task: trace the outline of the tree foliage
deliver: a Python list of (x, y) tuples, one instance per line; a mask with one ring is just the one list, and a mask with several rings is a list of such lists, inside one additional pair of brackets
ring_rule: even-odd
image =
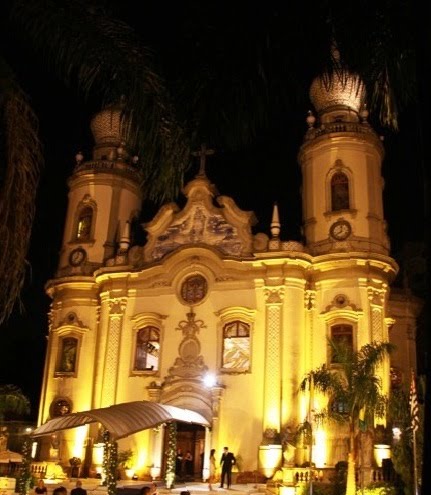
[[(393, 441), (391, 458), (396, 472), (400, 475), (404, 486), (404, 491), (405, 495), (414, 495), (413, 490), (413, 468), (414, 464), (413, 453), (413, 432), (411, 428), (411, 422), (409, 398), (407, 393), (402, 389), (394, 389), (391, 394), (388, 410), (388, 419), (391, 426), (399, 429), (400, 433), (400, 438)], [(423, 406), (419, 404), (419, 428), (416, 433), (416, 456), (418, 471), (418, 477), (421, 479), (423, 450)]]
[(5, 420), (6, 415), (12, 415), (17, 416), (26, 415), (30, 413), (30, 402), (28, 398), (24, 395), (21, 389), (11, 384), (6, 384), (4, 385), (0, 385), (0, 422)]
[[(331, 420), (349, 425), (349, 467), (347, 477), (347, 494), (354, 493), (354, 486), (350, 486), (349, 482), (354, 485), (354, 476), (349, 476), (349, 472), (354, 474), (355, 454), (354, 443), (356, 435), (359, 430), (359, 420), (362, 416), (372, 426), (375, 417), (383, 417), (386, 411), (387, 397), (383, 394), (381, 381), (377, 374), (377, 368), (388, 356), (393, 349), (393, 345), (387, 342), (373, 342), (366, 344), (356, 351), (346, 344), (329, 340), (334, 366), (330, 368), (325, 364), (309, 372), (301, 383), (301, 389), (305, 390), (310, 387), (328, 397), (328, 406), (318, 413), (321, 420)], [(338, 406), (333, 408), (334, 404), (342, 404), (342, 411)]]

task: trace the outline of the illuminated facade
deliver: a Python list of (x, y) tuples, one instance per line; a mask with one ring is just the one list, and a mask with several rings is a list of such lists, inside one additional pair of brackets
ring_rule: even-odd
[[(383, 391), (389, 393), (391, 376), (409, 377), (410, 368), (415, 368), (415, 336), (417, 304), (401, 295), (392, 298), (389, 290), (399, 268), (391, 257), (383, 210), (382, 142), (368, 123), (361, 80), (349, 74), (345, 82), (335, 80), (329, 88), (317, 77), (309, 93), (317, 115), (308, 114), (308, 127), (298, 158), (302, 173), (304, 243), (281, 240), (278, 210), (275, 205), (269, 235), (253, 232), (254, 214), (239, 210), (233, 199), (219, 195), (202, 168), (183, 190), (187, 202), (182, 210), (175, 204), (166, 204), (144, 228), (148, 236), (144, 246), (134, 244), (133, 226), (142, 206), (141, 179), (136, 160), (130, 156), (117, 108), (99, 112), (91, 122), (95, 143), (92, 160), (87, 162), (80, 153), (69, 186), (69, 201), (58, 271), (46, 288), (52, 300), (48, 345), (38, 424), (59, 415), (145, 399), (197, 411), (211, 423), (211, 429), (178, 426), (178, 446), (193, 453), (195, 473), (202, 473), (201, 453), (205, 459), (211, 447), (220, 455), (225, 444), (239, 458), (241, 471), (259, 470), (269, 478), (280, 465), (300, 465), (309, 460), (304, 449), (283, 442), (308, 417), (308, 397), (297, 390), (306, 372), (332, 360), (326, 339), (344, 339), (356, 349), (369, 342), (394, 340), (399, 349), (380, 369)], [(66, 464), (73, 455), (84, 460), (89, 471), (99, 469), (101, 462), (101, 433), (95, 424), (62, 432), (42, 443), (40, 457)], [(133, 468), (141, 475), (159, 476), (164, 470), (164, 428), (146, 430), (120, 441), (119, 449), (133, 449)], [(318, 467), (328, 467), (347, 457), (347, 432), (326, 427), (315, 430), (314, 461)]]

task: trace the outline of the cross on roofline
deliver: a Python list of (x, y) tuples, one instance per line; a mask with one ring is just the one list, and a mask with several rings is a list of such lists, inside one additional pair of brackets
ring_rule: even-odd
[(192, 156), (200, 157), (200, 162), (199, 171), (197, 175), (197, 177), (205, 177), (206, 175), (205, 171), (206, 163), (206, 157), (214, 154), (216, 152), (212, 149), (207, 148), (205, 143), (203, 143), (200, 150), (198, 151), (192, 152)]

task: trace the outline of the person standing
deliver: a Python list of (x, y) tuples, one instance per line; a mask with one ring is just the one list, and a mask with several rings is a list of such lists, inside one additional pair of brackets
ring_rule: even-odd
[(184, 458), (185, 469), (185, 473), (187, 478), (192, 478), (194, 473), (193, 472), (193, 457), (190, 451), (187, 451)]
[(34, 492), (38, 495), (47, 495), (47, 487), (46, 487), (43, 479), (39, 479), (38, 482), (37, 486), (35, 487)]
[(176, 456), (175, 473), (177, 477), (177, 480), (181, 478), (183, 475), (183, 464), (184, 458), (183, 454), (182, 449), (178, 448)]
[(54, 494), (52, 495), (67, 495), (68, 493), (66, 487), (62, 486), (59, 486), (55, 488), (52, 493)]
[(236, 461), (234, 454), (230, 452), (228, 447), (224, 447), (223, 452), (220, 463), (221, 467), (221, 481), (220, 488), (224, 488), (223, 487), (225, 479), (226, 477), (227, 487), (229, 489), (231, 485), (231, 477), (232, 467)]
[(76, 487), (71, 490), (70, 495), (87, 495), (87, 491), (86, 490), (82, 488), (82, 482), (81, 480), (77, 480), (76, 483)]
[(213, 490), (212, 485), (212, 483), (214, 483), (216, 479), (216, 464), (215, 453), (215, 449), (211, 449), (210, 451), (209, 462), (209, 483), (208, 487), (211, 492)]

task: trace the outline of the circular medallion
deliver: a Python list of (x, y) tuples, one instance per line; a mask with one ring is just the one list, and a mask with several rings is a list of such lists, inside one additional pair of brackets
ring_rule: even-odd
[(58, 399), (52, 403), (51, 406), (51, 415), (52, 417), (56, 417), (63, 416), (70, 413), (71, 411), (71, 405), (69, 401), (65, 399)]
[(207, 293), (208, 287), (206, 279), (200, 275), (193, 275), (186, 278), (181, 285), (181, 289), (180, 294), (182, 300), (188, 305), (195, 305), (200, 303), (205, 297)]
[(329, 232), (331, 236), (332, 237), (336, 240), (340, 241), (344, 240), (351, 235), (352, 230), (351, 226), (349, 222), (345, 220), (340, 220), (331, 225), (330, 232)]
[(72, 250), (69, 256), (69, 264), (73, 266), (78, 266), (82, 264), (85, 260), (87, 256), (87, 255), (86, 251), (82, 248), (77, 248), (73, 250)]

